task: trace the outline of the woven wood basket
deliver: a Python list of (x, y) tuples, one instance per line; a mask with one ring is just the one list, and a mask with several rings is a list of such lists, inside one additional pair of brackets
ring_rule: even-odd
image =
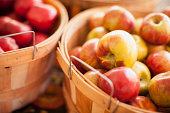
[(123, 7), (132, 9), (133, 10), (143, 10), (144, 7), (145, 9), (145, 11), (153, 11), (158, 3), (161, 1), (159, 0), (71, 0), (71, 3), (70, 0), (60, 0), (68, 9), (70, 16), (72, 17), (81, 11), (86, 9), (91, 8), (98, 6), (115, 5), (123, 6)]
[[(83, 44), (87, 35), (88, 31), (88, 22), (91, 15), (99, 11), (104, 11), (109, 8), (107, 7), (98, 7), (100, 8), (95, 8), (87, 10), (83, 12), (72, 18), (66, 28), (62, 37), (61, 44), (60, 42), (59, 47), (57, 50), (57, 58), (60, 65), (65, 74), (66, 88), (73, 102), (80, 113), (114, 113), (112, 112), (119, 113), (153, 113), (153, 112), (146, 110), (141, 109), (121, 102), (117, 103), (119, 102), (114, 98), (111, 98), (111, 102), (110, 106), (108, 103), (110, 100), (110, 96), (104, 92), (103, 91), (88, 80), (72, 65), (71, 64), (71, 69), (69, 72), (70, 66), (70, 59), (68, 53), (73, 47)], [(147, 14), (151, 12), (146, 12), (140, 11), (142, 12), (131, 11), (134, 16), (139, 17), (145, 16)], [(70, 74), (67, 73), (70, 72)]]
[(34, 46), (29, 47), (3, 53), (0, 53), (0, 113), (7, 113), (13, 111), (22, 107), (34, 100), (43, 90), (47, 84), (48, 83), (49, 73), (52, 68), (54, 60), (55, 55), (55, 51), (56, 45), (61, 36), (62, 33), (65, 26), (68, 21), (68, 16), (67, 12), (65, 8), (59, 1), (55, 0), (44, 0), (45, 3), (53, 5), (59, 12), (59, 17), (56, 23), (56, 25), (53, 32), (48, 39), (37, 45), (39, 51), (35, 51), (35, 55), (33, 60), (32, 58), (33, 56)]

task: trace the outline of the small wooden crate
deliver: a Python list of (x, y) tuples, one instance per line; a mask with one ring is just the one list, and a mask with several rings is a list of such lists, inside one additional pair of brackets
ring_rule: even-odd
[(53, 34), (46, 40), (36, 45), (38, 47), (38, 51), (35, 51), (35, 55), (34, 59), (32, 59), (34, 47), (33, 46), (20, 49), (3, 53), (0, 53), (0, 113), (7, 113), (20, 108), (33, 101), (43, 90), (47, 84), (49, 76), (49, 73), (52, 68), (54, 60), (55, 55), (55, 51), (56, 45), (61, 36), (62, 33), (65, 26), (68, 21), (68, 16), (67, 12), (65, 8), (59, 1), (53, 0), (44, 0), (45, 3), (53, 5), (59, 12), (59, 17), (56, 23), (57, 24), (54, 29), (55, 29)]
[[(70, 95), (73, 102), (80, 113), (112, 113), (114, 110), (114, 113), (155, 113), (150, 111), (141, 109), (121, 102), (117, 103), (118, 101), (114, 98), (111, 99), (111, 102), (110, 109), (108, 109), (108, 104), (110, 96), (104, 92), (99, 88), (93, 84), (88, 80), (73, 66), (72, 65), (71, 72), (71, 80), (68, 74), (68, 71), (70, 59), (68, 53), (73, 47), (80, 45), (82, 45), (84, 42), (88, 32), (89, 32), (88, 26), (89, 18), (95, 13), (101, 11), (107, 11), (105, 10), (109, 8), (107, 7), (98, 7), (100, 8), (95, 8), (87, 10), (79, 14), (71, 19), (65, 30), (61, 41), (60, 48), (57, 49), (57, 58), (60, 65), (65, 74), (66, 87), (69, 94)], [(146, 15), (151, 12), (131, 10), (131, 13), (136, 17), (142, 17)], [(118, 107), (115, 106), (119, 105), (118, 106)]]

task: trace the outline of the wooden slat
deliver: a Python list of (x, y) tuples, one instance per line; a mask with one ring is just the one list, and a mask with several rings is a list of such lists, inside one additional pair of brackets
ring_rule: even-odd
[(0, 92), (3, 91), (10, 90), (11, 88), (11, 68), (9, 67), (7, 68), (0, 68)]
[(93, 101), (92, 108), (92, 113), (105, 113), (105, 108), (104, 107), (99, 105), (94, 102)]
[(77, 98), (76, 93), (76, 88), (73, 82), (71, 81), (70, 80), (70, 85), (71, 93), (71, 97), (72, 99), (74, 104), (76, 104), (76, 96)]
[(27, 75), (28, 68), (29, 64), (27, 63), (24, 64), (15, 66), (12, 67), (11, 78), (11, 88), (12, 90), (23, 87), (25, 86), (25, 82)]
[(12, 110), (12, 105), (11, 101), (0, 101), (0, 113), (10, 113)]
[(92, 109), (92, 100), (89, 99), (86, 95), (82, 94), (81, 90), (80, 90), (76, 88), (76, 106), (78, 110), (82, 113), (91, 113)]

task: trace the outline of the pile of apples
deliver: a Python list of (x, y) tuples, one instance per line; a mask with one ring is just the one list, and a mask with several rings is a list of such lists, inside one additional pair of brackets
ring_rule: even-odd
[[(35, 31), (35, 44), (37, 44), (47, 39), (50, 32), (52, 31), (54, 22), (55, 22), (58, 16), (58, 12), (56, 8), (51, 5), (43, 3), (43, 1), (41, 0), (0, 0), (0, 36), (17, 33), (31, 31)], [(20, 48), (28, 47), (33, 45), (33, 37), (32, 33), (28, 33), (26, 34), (16, 35), (16, 36), (0, 39), (0, 53), (8, 51), (16, 50)]]
[[(169, 11), (167, 9), (162, 12), (158, 13), (152, 13), (147, 15), (143, 18), (139, 18), (135, 19), (133, 15), (127, 10), (121, 7), (117, 6), (112, 6), (105, 12), (97, 12), (89, 18), (89, 24), (90, 30), (88, 34), (85, 42), (82, 46), (78, 46), (69, 51), (69, 56), (75, 56), (79, 58), (94, 68), (112, 81), (114, 88), (114, 92), (113, 97), (117, 98), (119, 101), (127, 103), (140, 108), (149, 110), (154, 111), (159, 111), (160, 109), (165, 111), (170, 108), (170, 54), (168, 50), (170, 43), (170, 18), (165, 14)], [(74, 59), (71, 59), (73, 63), (81, 73), (83, 73), (85, 77), (105, 92), (109, 94), (111, 93), (111, 89), (108, 82), (102, 78), (98, 76), (95, 72), (90, 70), (86, 67)]]

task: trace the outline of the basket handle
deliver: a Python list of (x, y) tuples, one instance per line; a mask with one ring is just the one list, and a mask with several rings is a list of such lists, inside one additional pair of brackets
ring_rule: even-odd
[(23, 32), (11, 34), (2, 36), (0, 36), (0, 39), (13, 36), (24, 34), (28, 33), (32, 33), (33, 35), (33, 45), (34, 47), (32, 59), (33, 61), (35, 57), (35, 50), (38, 51), (38, 48), (35, 44), (35, 32), (33, 31), (25, 31), (27, 32)]
[[(91, 70), (95, 72), (97, 73), (95, 74), (97, 74), (108, 82), (111, 88), (110, 98), (109, 99), (108, 106), (108, 110), (110, 110), (112, 96), (113, 96), (114, 89), (113, 84), (110, 79), (109, 79), (101, 73), (94, 68), (92, 67), (91, 66), (80, 59), (74, 56), (70, 56), (69, 66), (68, 69), (68, 73), (70, 80), (72, 80), (71, 71), (71, 67), (74, 65), (71, 60), (74, 59), (76, 60)], [(112, 112), (112, 113), (116, 112), (116, 111), (118, 107), (119, 99), (118, 101), (117, 99), (116, 104)]]

